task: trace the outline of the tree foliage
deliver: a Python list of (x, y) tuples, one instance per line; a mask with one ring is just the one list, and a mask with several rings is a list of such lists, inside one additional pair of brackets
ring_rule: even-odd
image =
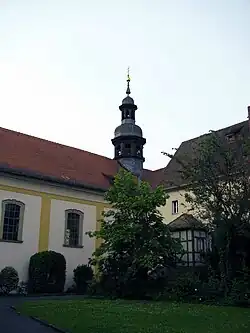
[(176, 240), (172, 239), (168, 226), (163, 223), (163, 218), (157, 208), (165, 204), (167, 196), (162, 186), (153, 190), (149, 184), (145, 182), (138, 182), (136, 178), (130, 173), (122, 169), (115, 178), (114, 183), (106, 194), (105, 198), (109, 203), (112, 209), (105, 213), (101, 222), (100, 230), (89, 234), (90, 236), (102, 239), (100, 247), (93, 253), (92, 264), (97, 264), (101, 275), (101, 280), (105, 289), (113, 289), (118, 296), (125, 296), (145, 293), (145, 291), (156, 285), (155, 281), (159, 279), (159, 271), (163, 275), (165, 268), (174, 265), (176, 251), (180, 251), (180, 245)]
[(177, 154), (173, 155), (165, 153), (164, 154), (175, 159), (181, 166), (180, 171), (184, 183), (187, 184), (185, 198), (192, 208), (203, 220), (207, 221), (211, 229), (215, 245), (214, 250), (216, 251), (219, 263), (219, 270), (225, 287), (228, 280), (246, 265), (250, 268), (250, 207), (249, 164), (250, 150), (249, 139), (243, 135), (238, 135), (230, 142), (218, 132), (212, 132), (209, 134), (199, 139), (197, 144), (193, 148), (193, 152), (188, 156)]

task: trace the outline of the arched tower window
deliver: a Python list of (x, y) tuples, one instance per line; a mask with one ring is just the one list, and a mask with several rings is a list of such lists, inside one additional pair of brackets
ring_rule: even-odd
[(121, 157), (121, 146), (119, 143), (115, 148), (115, 155), (119, 157), (120, 155)]
[(139, 157), (143, 156), (142, 155), (142, 147), (137, 145), (136, 148), (136, 155)]
[(131, 144), (130, 143), (126, 143), (124, 146), (124, 155), (126, 156), (130, 156), (131, 154)]

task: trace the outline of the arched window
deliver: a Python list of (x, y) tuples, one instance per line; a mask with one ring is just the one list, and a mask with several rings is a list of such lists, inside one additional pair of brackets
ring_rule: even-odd
[(66, 210), (65, 215), (65, 237), (64, 244), (65, 246), (74, 247), (82, 247), (83, 229), (83, 220), (84, 216), (83, 212), (82, 212), (78, 210), (70, 209), (72, 210)]
[(125, 156), (130, 156), (131, 154), (131, 144), (127, 143), (124, 145), (124, 151), (123, 151)]
[(23, 223), (24, 211), (25, 207), (24, 203), (14, 200), (4, 200), (2, 203), (2, 216), (1, 220), (0, 237), (3, 241), (22, 241), (22, 235)]
[(141, 157), (142, 153), (141, 155), (142, 151), (142, 147), (140, 146), (136, 146), (136, 155), (140, 157)]
[(115, 155), (117, 156), (121, 156), (121, 145), (117, 145), (119, 146), (116, 146), (115, 151)]

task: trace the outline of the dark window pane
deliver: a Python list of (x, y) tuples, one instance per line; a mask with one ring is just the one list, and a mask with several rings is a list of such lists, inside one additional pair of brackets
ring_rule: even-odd
[(3, 234), (3, 239), (8, 240), (17, 240), (18, 238), (18, 233), (20, 218), (20, 205), (10, 203), (5, 205), (4, 217)]
[(69, 241), (69, 245), (72, 246), (77, 246), (79, 245), (80, 227), (80, 215), (77, 213), (68, 213), (67, 224), (67, 230), (68, 228), (70, 232)]

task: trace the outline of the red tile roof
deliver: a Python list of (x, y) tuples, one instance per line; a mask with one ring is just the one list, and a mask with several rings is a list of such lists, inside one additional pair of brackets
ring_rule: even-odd
[[(13, 131), (8, 129), (0, 128), (0, 171), (19, 173), (25, 176), (30, 176), (42, 178), (53, 181), (69, 183), (80, 186), (93, 188), (101, 190), (106, 190), (110, 185), (110, 180), (117, 172), (119, 168), (119, 164), (115, 160), (79, 149), (67, 146)], [(148, 181), (154, 186), (157, 184), (160, 173), (157, 171), (144, 170), (143, 174), (143, 178)]]

